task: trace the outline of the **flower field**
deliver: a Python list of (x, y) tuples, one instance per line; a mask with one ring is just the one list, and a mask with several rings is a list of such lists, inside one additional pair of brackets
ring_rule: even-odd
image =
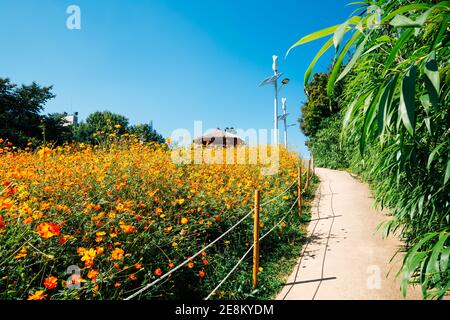
[[(176, 164), (172, 161), (170, 148), (165, 145), (139, 143), (130, 138), (106, 146), (96, 146), (77, 144), (54, 147), (40, 147), (34, 150), (14, 150), (3, 141), (0, 145), (0, 299), (122, 299), (166, 273), (219, 236), (252, 209), (255, 189), (261, 190), (263, 201), (278, 195), (296, 180), (299, 157), (281, 148), (279, 170), (276, 175), (261, 175), (261, 165)], [(252, 219), (250, 218), (213, 246), (191, 261), (185, 266), (141, 295), (142, 299), (204, 298), (222, 279), (252, 243)], [(302, 242), (301, 221), (295, 213), (261, 243), (261, 287), (258, 292), (251, 292), (251, 258), (244, 263), (214, 296), (215, 299), (236, 299), (273, 294), (282, 268), (278, 267), (274, 263), (288, 257), (293, 248)], [(265, 232), (273, 226), (296, 200), (296, 186), (263, 208), (261, 212), (261, 232)]]

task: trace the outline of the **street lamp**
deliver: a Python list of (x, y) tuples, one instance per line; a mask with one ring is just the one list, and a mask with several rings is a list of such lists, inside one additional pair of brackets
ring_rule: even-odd
[[(273, 60), (272, 69), (274, 73), (274, 75), (267, 78), (262, 81), (259, 85), (259, 87), (269, 84), (273, 84), (274, 86), (274, 94), (275, 92), (274, 99), (274, 143), (277, 147), (278, 143), (278, 90), (279, 92), (278, 85), (278, 80), (281, 76), (283, 74), (282, 72), (278, 72), (278, 56), (274, 55), (272, 56)], [(280, 88), (285, 85), (288, 84), (289, 80), (290, 79), (286, 78), (282, 80)]]
[(284, 122), (284, 143), (286, 150), (287, 148), (287, 126), (286, 119), (288, 114), (286, 108), (286, 98), (284, 97), (282, 97), (282, 109), (283, 113), (281, 117), (281, 118)]

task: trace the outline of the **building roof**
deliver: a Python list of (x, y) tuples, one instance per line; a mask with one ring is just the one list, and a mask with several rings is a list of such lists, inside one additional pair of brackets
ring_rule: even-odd
[(220, 130), (221, 129), (216, 129), (211, 132), (207, 134), (197, 138), (192, 141), (196, 144), (203, 145), (207, 145), (222, 146), (225, 144), (226, 146), (241, 145), (245, 145), (245, 142), (238, 136), (234, 134)]

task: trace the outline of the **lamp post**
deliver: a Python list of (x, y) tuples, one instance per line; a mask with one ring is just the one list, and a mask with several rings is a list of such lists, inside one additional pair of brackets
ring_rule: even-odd
[(267, 78), (262, 81), (259, 85), (259, 87), (260, 87), (267, 84), (273, 83), (274, 85), (274, 143), (277, 147), (278, 143), (278, 93), (282, 86), (286, 85), (289, 81), (287, 78), (283, 79), (280, 88), (278, 88), (278, 80), (281, 76), (283, 74), (282, 72), (278, 73), (278, 56), (274, 55), (272, 56), (273, 60), (272, 69), (274, 73), (274, 75)]
[(282, 118), (284, 122), (284, 145), (287, 150), (287, 126), (286, 119), (288, 114), (286, 108), (286, 99), (284, 96), (282, 99), (282, 109), (283, 113), (280, 118)]

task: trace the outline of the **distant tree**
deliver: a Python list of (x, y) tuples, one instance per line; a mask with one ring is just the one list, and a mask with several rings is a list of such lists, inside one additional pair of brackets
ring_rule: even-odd
[(310, 137), (314, 137), (318, 130), (320, 129), (323, 119), (338, 113), (341, 108), (340, 97), (342, 90), (341, 86), (337, 86), (334, 95), (331, 97), (327, 96), (326, 90), (329, 77), (329, 74), (325, 73), (315, 73), (312, 80), (305, 87), (308, 100), (301, 108), (302, 113), (302, 117), (298, 120), (300, 124), (301, 129), (306, 136)]
[(56, 96), (51, 92), (52, 86), (46, 87), (42, 87), (34, 82), (30, 86), (24, 85), (18, 86), (10, 82), (8, 78), (0, 78), (0, 137), (8, 139), (19, 146), (24, 146), (28, 141), (42, 138), (42, 131), (40, 127), (42, 120), (41, 113), (46, 102)]
[(132, 134), (136, 135), (139, 139), (145, 142), (152, 142), (165, 143), (165, 140), (162, 135), (158, 133), (153, 129), (151, 125), (147, 124), (136, 124), (138, 125), (130, 126), (129, 129), (129, 133)]
[(45, 129), (45, 135), (46, 141), (53, 142), (57, 144), (61, 144), (67, 141), (73, 140), (73, 135), (71, 127), (67, 122), (65, 118), (68, 115), (64, 113), (52, 113), (42, 117), (42, 123)]
[(128, 125), (129, 123), (127, 118), (121, 115), (117, 114), (107, 111), (98, 111), (90, 114), (86, 119), (86, 121), (82, 122), (78, 125), (73, 128), (73, 133), (75, 141), (90, 142), (95, 142), (93, 137), (94, 133), (102, 132), (107, 134), (110, 133), (114, 133), (123, 134), (127, 132)]

